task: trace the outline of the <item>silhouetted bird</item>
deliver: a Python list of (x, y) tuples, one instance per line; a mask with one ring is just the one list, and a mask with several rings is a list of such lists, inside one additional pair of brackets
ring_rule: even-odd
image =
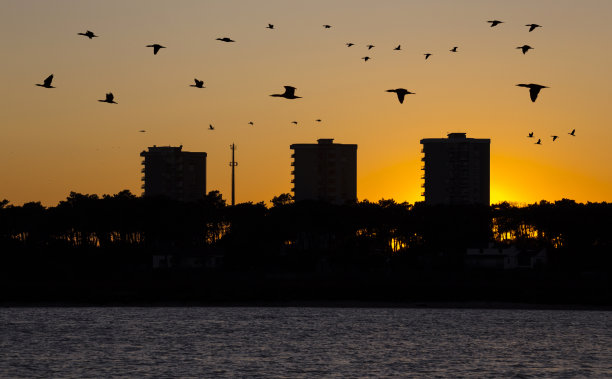
[(345, 46), (349, 47), (354, 46), (354, 43), (349, 43), (351, 42), (345, 44), (347, 45)]
[(396, 89), (392, 89), (385, 91), (388, 92), (394, 92), (396, 93), (400, 103), (403, 103), (405, 95), (410, 94), (415, 94), (403, 88), (400, 88)]
[(296, 121), (292, 121), (293, 124), (297, 125), (299, 123)]
[(328, 24), (322, 26), (327, 29), (331, 28), (331, 25), (326, 25)]
[(274, 29), (274, 25), (272, 24), (267, 24), (269, 25), (265, 28), (271, 29)]
[(199, 80), (196, 78), (194, 78), (195, 84), (190, 85), (191, 87), (202, 88), (206, 88), (203, 86), (204, 82), (200, 80)]
[(215, 39), (223, 42), (235, 42), (235, 41), (227, 37), (222, 37), (224, 38), (217, 38)]
[(575, 129), (573, 129), (569, 134), (568, 132), (569, 135), (574, 136), (575, 136)]
[(424, 55), (426, 60), (433, 54), (430, 53), (425, 53)]
[(154, 51), (154, 55), (156, 55), (161, 48), (165, 48), (164, 46), (157, 44), (151, 44), (153, 45), (148, 45), (145, 47), (153, 47)]
[(247, 123), (250, 124), (248, 125), (254, 126), (254, 122), (251, 121)]
[(527, 45), (524, 45), (519, 47), (515, 48), (517, 49), (521, 49), (523, 54), (525, 54), (528, 50), (533, 49), (531, 46)]
[(314, 120), (317, 122), (321, 122), (323, 120), (319, 119)]
[(119, 104), (114, 101), (114, 95), (110, 92), (106, 94), (106, 98), (103, 100), (97, 100), (100, 102), (104, 102), (108, 103), (117, 104)]
[(548, 87), (532, 83), (530, 84), (517, 84), (516, 86), (524, 87), (529, 88), (530, 93), (530, 97), (533, 103), (534, 102), (535, 102), (539, 93), (542, 88), (550, 88)]
[(212, 124), (209, 124), (209, 128), (208, 129), (210, 130), (214, 130), (215, 129)]
[(91, 31), (87, 30), (86, 33), (76, 33), (79, 35), (85, 36), (89, 38), (90, 39), (94, 38), (95, 37), (99, 37), (96, 35)]
[(457, 52), (457, 48), (459, 47), (456, 46), (451, 49), (449, 50), (452, 52)]
[(503, 23), (503, 21), (495, 20), (491, 20), (486, 22), (491, 23), (490, 27), (494, 27), (502, 23)]
[(541, 139), (538, 139), (538, 140), (535, 144), (541, 145)]
[(144, 133), (147, 131), (145, 130), (139, 130), (140, 133)]
[(531, 32), (537, 28), (542, 26), (538, 25), (539, 24), (528, 24), (524, 26), (529, 26), (529, 32)]
[(533, 138), (533, 134), (535, 133), (531, 132), (528, 134), (528, 138)]
[(550, 136), (552, 137), (553, 143), (557, 138), (558, 140), (558, 136), (554, 135)]
[(368, 56), (363, 57), (360, 59), (362, 59), (366, 62), (370, 59), (372, 59)]
[(43, 84), (36, 84), (36, 86), (40, 86), (46, 88), (56, 88), (52, 86), (51, 85), (53, 78), (53, 74), (50, 74), (43, 82)]
[(293, 99), (302, 98), (294, 95), (296, 88), (291, 86), (284, 86), (285, 90), (286, 91), (282, 94), (273, 94), (269, 96), (276, 97), (282, 97), (288, 99)]
[(398, 45), (397, 47), (392, 50), (399, 50), (397, 51), (401, 50), (401, 45)]
[(371, 45), (367, 45), (368, 50), (372, 49), (372, 48), (376, 46), (369, 44)]

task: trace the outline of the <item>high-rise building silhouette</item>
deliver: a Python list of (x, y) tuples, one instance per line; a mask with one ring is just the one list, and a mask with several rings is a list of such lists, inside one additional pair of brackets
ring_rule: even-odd
[(178, 147), (165, 146), (161, 147), (154, 146), (148, 148), (148, 151), (141, 151), (140, 156), (144, 157), (143, 164), (143, 182), (144, 196), (162, 196), (181, 201), (192, 201), (202, 199), (206, 196), (206, 162), (207, 152), (190, 152), (182, 151), (182, 145)]
[(357, 144), (341, 144), (333, 143), (333, 139), (318, 139), (318, 144), (293, 144), (289, 147), (294, 150), (292, 155), (293, 177), (292, 182), (295, 202), (309, 199), (326, 201), (338, 204), (357, 200)]
[(489, 205), (490, 201), (490, 139), (484, 139), (466, 138), (466, 133), (449, 133), (447, 139), (439, 138), (424, 139), (420, 141), (423, 146), (424, 177), (424, 194), (426, 204), (482, 204)]

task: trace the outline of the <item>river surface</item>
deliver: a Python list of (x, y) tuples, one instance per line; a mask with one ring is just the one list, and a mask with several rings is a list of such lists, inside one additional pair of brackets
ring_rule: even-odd
[(205, 378), (228, 377), (411, 377), (514, 377), (588, 377), (599, 378), (612, 377), (612, 312), (599, 311), (385, 308), (218, 307), (132, 307), (39, 308), (0, 308), (0, 377), (65, 377), (88, 378), (117, 377), (192, 377)]

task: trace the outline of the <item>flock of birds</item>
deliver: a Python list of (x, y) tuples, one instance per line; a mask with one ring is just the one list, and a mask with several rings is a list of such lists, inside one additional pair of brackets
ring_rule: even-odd
[[(531, 101), (535, 102), (541, 90), (548, 87), (543, 85), (532, 83), (527, 84), (521, 83), (515, 86), (528, 88)], [(286, 99), (299, 99), (303, 97), (295, 95), (296, 88), (292, 86), (286, 85), (284, 93), (271, 94), (272, 97), (278, 97)], [(388, 89), (387, 91), (396, 94), (400, 104), (403, 104), (406, 95), (416, 94), (404, 88)], [(114, 99), (113, 92), (108, 92), (104, 99), (97, 101), (112, 104), (118, 104)], [(44, 80), (42, 84), (35, 85), (46, 88), (52, 88), (53, 73)], [(153, 54), (157, 55), (160, 50), (166, 47), (157, 43), (146, 45), (146, 47), (153, 48)], [(90, 40), (99, 36), (88, 29), (85, 33), (76, 33), (79, 35), (86, 37)], [(194, 83), (189, 86), (199, 88), (205, 88), (204, 81), (194, 78)], [(526, 45), (516, 47), (516, 49), (521, 49), (522, 53), (525, 54), (534, 47)], [(524, 25), (529, 27), (528, 31), (531, 32), (543, 26), (533, 23)], [(216, 40), (226, 43), (234, 43), (236, 41), (228, 37), (216, 38)], [(489, 20), (490, 27), (496, 27), (505, 22), (499, 20)], [(454, 46), (449, 51), (454, 53), (458, 53), (458, 46)], [(266, 29), (275, 30), (274, 24), (267, 24)], [(428, 60), (433, 54), (424, 52), (425, 60)], [(369, 51), (376, 47), (369, 43), (366, 47)], [(345, 45), (349, 48), (356, 45), (348, 41)], [(361, 58), (366, 62), (372, 58), (369, 56), (365, 56)], [(401, 50), (401, 45), (397, 45), (393, 50), (397, 51)], [(322, 28), (331, 29), (331, 25), (325, 24)], [(560, 136), (555, 135), (551, 136), (553, 142)], [(534, 138), (533, 132), (529, 132), (528, 138)], [(575, 137), (575, 129), (568, 134)], [(209, 130), (215, 130), (214, 126), (210, 123)], [(534, 144), (541, 145), (541, 138)], [(298, 121), (292, 121), (292, 124), (297, 125)], [(250, 121), (248, 124), (253, 126), (254, 122)], [(316, 122), (321, 122), (321, 119), (317, 119)], [(145, 130), (140, 130), (140, 132), (145, 132)]]

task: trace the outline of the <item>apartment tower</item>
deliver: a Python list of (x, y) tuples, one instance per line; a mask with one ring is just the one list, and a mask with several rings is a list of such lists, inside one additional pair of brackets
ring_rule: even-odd
[(317, 144), (293, 144), (289, 147), (294, 151), (292, 155), (293, 160), (291, 164), (293, 168), (292, 175), (293, 191), (295, 201), (308, 200), (321, 200), (337, 204), (357, 201), (357, 144), (343, 144), (333, 143), (333, 139), (318, 139)]
[(143, 182), (144, 196), (150, 197), (161, 196), (182, 201), (193, 201), (203, 199), (206, 194), (206, 162), (207, 152), (190, 152), (182, 151), (182, 145), (178, 147), (165, 146), (161, 147), (153, 146), (140, 153), (143, 158)]
[(441, 138), (421, 139), (423, 156), (424, 184), (424, 194), (426, 204), (477, 204), (490, 205), (490, 139), (484, 139), (466, 138), (466, 133), (449, 133), (447, 139)]

